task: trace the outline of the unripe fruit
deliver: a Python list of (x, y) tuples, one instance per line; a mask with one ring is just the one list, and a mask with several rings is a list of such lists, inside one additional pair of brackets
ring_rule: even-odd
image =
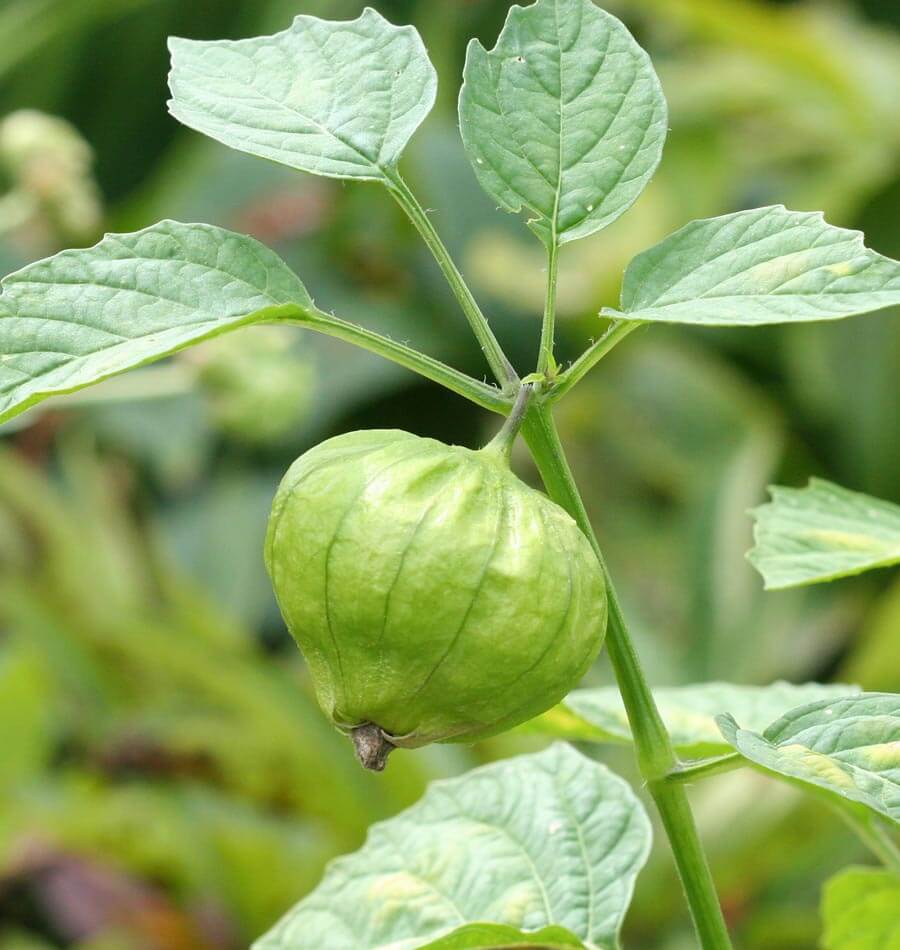
[(502, 452), (491, 447), (477, 452), (394, 430), (353, 432), (328, 440), (300, 457), (285, 476), (274, 502), (266, 543), (266, 561), (282, 614), (306, 656), (321, 706), (339, 728), (353, 736), (362, 764), (379, 769), (393, 746), (414, 747), (437, 741), (470, 741), (500, 732), (549, 709), (574, 687), (600, 651), (606, 624), (606, 591), (599, 564), (589, 544), (568, 513), (512, 474)]

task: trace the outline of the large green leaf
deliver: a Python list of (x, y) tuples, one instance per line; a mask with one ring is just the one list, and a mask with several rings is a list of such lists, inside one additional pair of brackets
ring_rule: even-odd
[(781, 206), (771, 206), (693, 222), (635, 258), (626, 270), (621, 297), (621, 311), (603, 310), (604, 315), (637, 320), (724, 326), (838, 319), (900, 304), (900, 263), (865, 248), (861, 233), (830, 226), (819, 213), (792, 212)]
[(845, 802), (861, 804), (896, 822), (900, 822), (900, 695), (884, 693), (864, 693), (843, 699), (825, 700), (802, 706), (787, 713), (761, 733), (740, 728), (732, 716), (721, 716), (718, 721), (723, 734), (730, 744), (746, 758), (767, 771), (799, 783), (812, 786)]
[(538, 216), (529, 224), (548, 246), (585, 237), (608, 225), (632, 205), (653, 174), (660, 159), (667, 128), (666, 102), (649, 58), (617, 19), (595, 6), (590, 0), (541, 0), (526, 8), (513, 5), (495, 48), (488, 53), (476, 40), (469, 45), (460, 102), (461, 134), (481, 185), (506, 209), (515, 213), (525, 207)]
[(767, 589), (780, 589), (829, 580), (900, 563), (900, 506), (846, 489), (821, 479), (811, 479), (807, 488), (798, 489), (770, 486), (772, 501), (755, 509), (752, 514), (755, 519), (755, 546), (748, 555), (750, 561), (762, 575)]
[[(821, 685), (813, 683), (800, 685), (778, 682), (765, 686), (746, 686), (717, 682), (687, 686), (654, 689), (654, 697), (674, 744), (681, 754), (696, 756), (711, 755), (730, 751), (729, 743), (723, 739), (716, 721), (718, 715), (728, 712), (745, 728), (761, 730), (782, 714), (804, 703), (846, 696), (859, 691), (857, 687), (838, 684)], [(631, 733), (621, 695), (616, 687), (577, 690), (568, 695), (564, 703), (527, 724), (523, 729), (575, 740), (602, 742), (631, 742)]]
[(409, 139), (433, 106), (438, 80), (419, 35), (413, 27), (395, 27), (369, 7), (355, 21), (333, 22), (298, 15), (288, 29), (270, 36), (233, 41), (203, 42), (171, 38), (170, 111), (177, 120), (235, 149), (316, 174), (340, 178), (387, 180)]
[(900, 950), (900, 876), (889, 870), (869, 867), (850, 867), (828, 880), (823, 890), (822, 911), (824, 930), (822, 944), (823, 950)]
[(160, 358), (190, 344), (239, 326), (283, 315), (286, 307), (297, 312), (313, 309), (304, 286), (277, 255), (254, 240), (213, 226), (166, 221), (132, 234), (108, 235), (91, 249), (69, 250), (28, 266), (2, 280), (0, 300), (0, 423), (51, 395), (72, 392), (123, 371)]
[(303, 950), (326, 947), (330, 950), (409, 950), (448, 935), (469, 923), (497, 923), (528, 932), (556, 925), (599, 947), (614, 947), (638, 872), (648, 856), (651, 832), (646, 812), (627, 784), (604, 767), (561, 743), (542, 752), (485, 766), (456, 779), (434, 783), (418, 804), (390, 820), (373, 826), (361, 850), (333, 862), (321, 884), (255, 945), (257, 950)]

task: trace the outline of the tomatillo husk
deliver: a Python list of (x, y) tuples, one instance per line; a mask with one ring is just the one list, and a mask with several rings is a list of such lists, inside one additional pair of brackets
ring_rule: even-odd
[(600, 651), (606, 627), (607, 601), (602, 571), (588, 542), (566, 511), (513, 475), (504, 453), (490, 446), (478, 452), (395, 430), (350, 432), (324, 442), (301, 456), (286, 474), (273, 504), (266, 544), (266, 562), (284, 619), (307, 659), (319, 703), (338, 728), (353, 736), (362, 764), (380, 770), (393, 746), (416, 747), (432, 742), (471, 741), (493, 735), (532, 718), (557, 703), (576, 685)]

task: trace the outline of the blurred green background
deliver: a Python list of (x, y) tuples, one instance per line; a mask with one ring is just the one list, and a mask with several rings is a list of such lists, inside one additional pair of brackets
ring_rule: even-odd
[[(474, 446), (496, 427), (491, 417), (414, 376), (334, 341), (279, 328), (247, 330), (35, 411), (0, 432), (0, 948), (242, 948), (315, 883), (330, 856), (358, 847), (369, 824), (414, 802), (429, 779), (536, 746), (537, 739), (511, 735), (478, 745), (396, 753), (384, 776), (365, 775), (314, 705), (301, 659), (282, 628), (261, 562), (265, 519), (278, 479), (293, 458), (319, 439), (352, 428), (394, 426)], [(900, 690), (900, 579), (888, 571), (805, 591), (766, 594), (743, 556), (750, 543), (749, 507), (761, 501), (768, 481), (801, 484), (811, 473), (900, 502), (900, 340), (895, 312), (831, 324), (732, 331), (655, 327), (636, 334), (559, 408), (560, 423), (653, 683), (844, 680), (872, 689)], [(5, 0), (0, 7), (0, 272), (70, 246), (90, 244), (105, 230), (133, 231), (165, 217), (224, 225), (269, 243), (296, 268), (321, 306), (410, 342), (481, 377), (487, 370), (436, 268), (382, 188), (310, 178), (227, 150), (179, 127), (165, 112), (166, 36), (240, 37), (283, 29), (297, 12), (350, 19), (364, 4), (348, 0)], [(690, 219), (768, 203), (825, 210), (830, 223), (865, 229), (870, 247), (900, 257), (900, 7), (886, 1), (777, 3), (756, 0), (606, 0), (654, 57), (670, 104), (672, 127), (661, 170), (631, 212), (600, 235), (568, 248), (562, 259), (561, 358), (571, 359), (602, 329), (595, 312), (615, 300), (623, 268), (632, 255)], [(442, 78), (438, 106), (414, 140), (403, 166), (522, 373), (534, 366), (544, 279), (541, 247), (516, 219), (496, 212), (474, 179), (458, 139), (454, 110), (466, 40), (474, 34), (491, 46), (508, 8), (507, 0), (377, 0), (385, 16), (419, 26)], [(755, 774), (740, 772), (714, 779), (692, 793), (738, 947), (780, 950), (817, 946), (819, 885), (831, 872), (866, 855), (825, 807)], [(626, 947), (672, 950), (694, 946), (662, 836), (627, 919)], [(591, 751), (635, 781), (627, 751)], [(603, 656), (588, 680), (611, 682)], [(523, 454), (517, 469), (535, 478)]]

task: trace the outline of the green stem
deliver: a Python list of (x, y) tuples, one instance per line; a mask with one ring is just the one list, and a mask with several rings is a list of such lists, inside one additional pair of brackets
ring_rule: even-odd
[(558, 269), (559, 247), (555, 241), (549, 246), (548, 257), (548, 266), (546, 300), (545, 305), (537, 370), (538, 374), (546, 374), (548, 368), (554, 364), (553, 356), (555, 341), (555, 325), (558, 278)]
[(294, 307), (289, 313), (273, 322), (293, 322), (320, 333), (349, 342), (416, 372), (458, 394), (485, 409), (504, 415), (510, 412), (512, 401), (495, 387), (482, 382), (406, 345), (394, 341), (377, 333), (318, 310), (299, 313)]
[(666, 780), (667, 775), (678, 767), (678, 761), (642, 670), (624, 620), (615, 590), (562, 446), (549, 407), (543, 401), (535, 401), (525, 419), (522, 430), (551, 498), (568, 511), (590, 541), (606, 578), (609, 601), (607, 647), (626, 709), (635, 744), (638, 767), (655, 802), (670, 843), (702, 950), (727, 950), (731, 945), (707, 861), (702, 848), (684, 788)]
[(431, 251), (459, 302), (495, 376), (505, 392), (511, 392), (518, 382), (518, 376), (507, 358), (481, 310), (426, 213), (402, 177), (397, 172), (388, 185), (389, 191), (410, 219)]
[(606, 333), (596, 341), (566, 370), (559, 377), (548, 397), (553, 403), (571, 389), (606, 355), (632, 332), (642, 325), (639, 321), (615, 321), (610, 326)]
[[(548, 405), (542, 400), (533, 400), (521, 427), (551, 497), (570, 513), (592, 544), (605, 576), (609, 597), (608, 648), (626, 708), (636, 747), (639, 768), (656, 803), (669, 838), (702, 950), (728, 950), (731, 946), (706, 858), (702, 849), (684, 789), (666, 781), (666, 776), (679, 764), (648, 687), (625, 624), (611, 580), (564, 453)], [(460, 303), (505, 394), (516, 389), (519, 380), (462, 277), (421, 206), (398, 173), (388, 186), (431, 250)], [(550, 349), (543, 344), (551, 341), (555, 319), (556, 261), (552, 259), (544, 326), (541, 358), (549, 362)]]
[(666, 781), (673, 783), (689, 783), (713, 775), (734, 770), (745, 765), (746, 761), (738, 752), (678, 764), (666, 777)]
[(875, 856), (888, 868), (900, 875), (900, 849), (890, 835), (884, 825), (876, 816), (867, 814), (860, 814), (854, 809), (850, 808), (838, 807), (838, 811), (847, 823)]
[(502, 427), (482, 451), (498, 453), (508, 461), (511, 455), (512, 448), (526, 415), (534, 387), (530, 384), (521, 385), (514, 404)]

